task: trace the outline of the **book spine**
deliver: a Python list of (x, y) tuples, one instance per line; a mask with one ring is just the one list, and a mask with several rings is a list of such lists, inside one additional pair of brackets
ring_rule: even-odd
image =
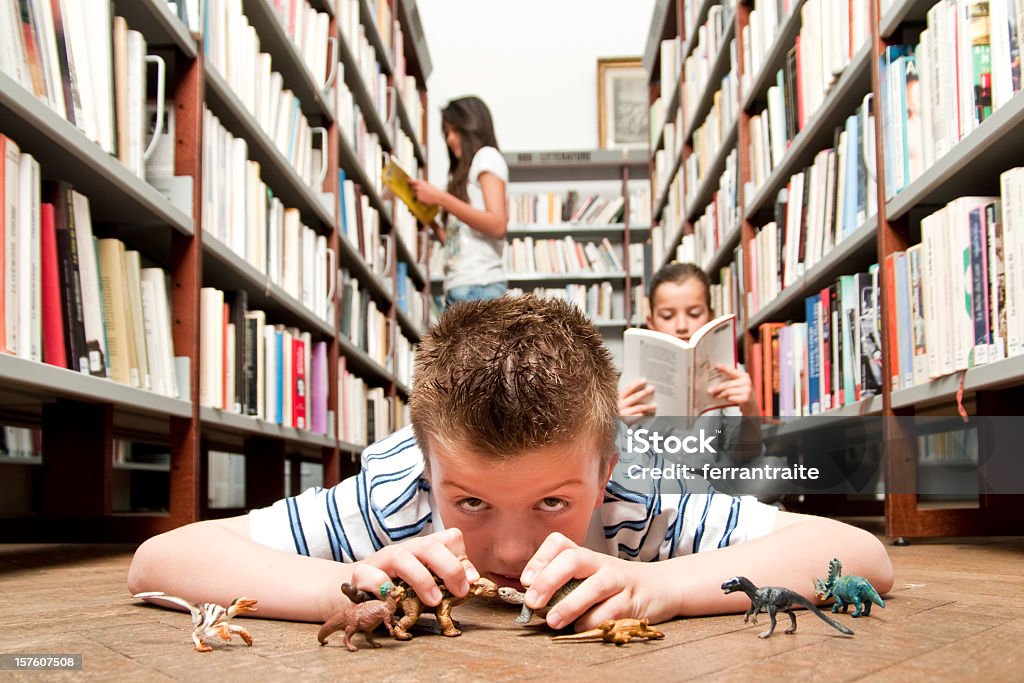
[(972, 367), (988, 362), (989, 336), (989, 320), (988, 316), (989, 306), (987, 286), (988, 279), (986, 269), (987, 262), (986, 225), (984, 221), (985, 207), (976, 207), (969, 212), (971, 281), (972, 295), (971, 303), (973, 340), (968, 366)]
[(43, 362), (63, 368), (68, 367), (65, 345), (65, 334), (61, 303), (60, 264), (57, 254), (57, 237), (54, 219), (54, 206), (45, 202), (41, 207), (41, 260), (42, 294)]
[(292, 341), (292, 374), (293, 378), (292, 395), (292, 426), (298, 429), (307, 429), (306, 414), (307, 380), (305, 370), (306, 362), (305, 357), (306, 353), (303, 341), (296, 335)]
[(807, 366), (808, 370), (807, 379), (808, 388), (807, 397), (807, 403), (810, 414), (816, 414), (821, 411), (820, 402), (820, 341), (817, 334), (818, 326), (818, 296), (816, 295), (805, 299), (805, 312), (807, 324)]

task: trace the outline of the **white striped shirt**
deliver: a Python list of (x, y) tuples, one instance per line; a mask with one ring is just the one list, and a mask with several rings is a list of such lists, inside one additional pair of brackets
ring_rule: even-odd
[[(388, 544), (444, 530), (424, 473), (424, 458), (409, 426), (364, 449), (359, 473), (328, 489), (317, 487), (249, 513), (252, 540), (283, 551), (347, 562), (362, 560)], [(768, 534), (773, 528), (777, 509), (749, 497), (739, 498), (720, 493), (687, 491), (685, 485), (677, 485), (678, 492), (667, 492), (664, 481), (659, 491), (654, 482), (622, 486), (621, 466), (606, 488), (604, 502), (595, 512), (585, 544), (590, 549), (621, 558), (640, 561), (654, 561), (727, 546)]]

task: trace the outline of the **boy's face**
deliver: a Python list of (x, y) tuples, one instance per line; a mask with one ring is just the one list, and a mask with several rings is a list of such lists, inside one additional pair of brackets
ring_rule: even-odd
[(468, 555), (479, 572), (499, 585), (522, 589), (519, 578), (527, 563), (549, 534), (559, 532), (578, 544), (584, 544), (593, 511), (603, 502), (604, 490), (615, 459), (602, 468), (599, 450), (593, 447), (553, 446), (530, 451), (505, 461), (483, 457), (467, 449), (446, 450), (431, 438), (430, 449), (430, 484), (445, 528), (458, 528), (462, 531)]
[(694, 276), (681, 283), (663, 282), (655, 291), (651, 306), (652, 311), (646, 322), (649, 328), (687, 340), (705, 324), (711, 320), (711, 313), (706, 304), (706, 292), (703, 283)]

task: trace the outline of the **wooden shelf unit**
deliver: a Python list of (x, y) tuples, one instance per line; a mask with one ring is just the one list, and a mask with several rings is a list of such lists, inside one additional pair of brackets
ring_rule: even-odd
[[(342, 293), (335, 287), (329, 311), (317, 312), (295, 299), (212, 234), (204, 234), (202, 221), (203, 179), (203, 110), (206, 105), (230, 132), (246, 141), (250, 159), (260, 164), (261, 178), (285, 206), (299, 209), (302, 222), (326, 237), (337, 268), (346, 268), (388, 318), (393, 332), (415, 344), (427, 323), (398, 311), (394, 296), (397, 258), (407, 262), (419, 297), (430, 295), (425, 259), (415, 260), (413, 246), (401, 244), (392, 230), (394, 202), (384, 200), (372, 186), (349, 140), (338, 134), (335, 91), (322, 89), (283, 27), (270, 0), (243, 0), (243, 10), (287, 88), (294, 92), (311, 125), (326, 127), (326, 177), (321, 187), (311, 188), (304, 182), (219, 73), (205, 61), (202, 37), (193, 37), (162, 0), (135, 0), (112, 8), (145, 37), (149, 51), (168, 58), (167, 99), (175, 105), (175, 174), (191, 182), (191, 196), (187, 205), (177, 205), (125, 167), (7, 75), (0, 72), (0, 130), (39, 160), (44, 179), (65, 180), (90, 199), (96, 235), (117, 237), (169, 272), (174, 356), (187, 359), (189, 370), (183, 400), (7, 355), (0, 355), (0, 419), (42, 428), (42, 458), (3, 458), (3, 464), (31, 465), (39, 494), (37, 508), (14, 517), (0, 518), (0, 538), (4, 541), (135, 541), (206, 517), (223, 515), (207, 507), (207, 451), (221, 446), (246, 455), (246, 507), (268, 504), (284, 494), (284, 464), (310, 461), (322, 464), (327, 487), (358, 467), (356, 456), (363, 446), (337, 438), (338, 359), (345, 356), (348, 369), (392, 397), (407, 399), (408, 390), (388, 368), (396, 367), (394, 343), (385, 368), (337, 330)], [(265, 310), (270, 322), (294, 325), (328, 343), (328, 434), (320, 434), (199, 405), (200, 332), (200, 289), (204, 286), (246, 291), (250, 310)], [(312, 0), (312, 7), (329, 15), (329, 35), (338, 39), (340, 49), (327, 54), (347, 66), (345, 78), (371, 131), (379, 135), (383, 149), (390, 151), (399, 128), (412, 140), (425, 177), (427, 153), (425, 141), (416, 139), (411, 110), (397, 95), (389, 99), (389, 116), (381, 116), (369, 100), (370, 89), (355, 67), (352, 47), (342, 37), (332, 1)], [(338, 169), (344, 169), (380, 213), (382, 239), (396, 241), (386, 272), (376, 274), (340, 232)], [(417, 78), (421, 130), (426, 131), (426, 81), (432, 66), (414, 0), (382, 0), (403, 29), (407, 71)], [(166, 477), (168, 508), (163, 512), (115, 513), (112, 507), (113, 471), (142, 472), (148, 476)], [(169, 466), (135, 468), (111, 464), (114, 440), (136, 438), (168, 445)], [(394, 55), (385, 52), (368, 2), (361, 0), (360, 17), (390, 89), (394, 86)]]
[[(919, 29), (935, 0), (895, 0), (881, 17), (879, 0), (870, 0), (871, 35), (825, 96), (823, 103), (789, 144), (783, 158), (752, 196), (744, 196), (750, 177), (748, 118), (763, 109), (767, 91), (800, 32), (803, 0), (793, 0), (790, 15), (781, 18), (774, 42), (766, 49), (760, 72), (752, 75), (749, 88), (739, 90), (738, 136), (731, 135), (720, 155), (728, 153), (731, 144), (738, 148), (741, 225), (731, 231), (711, 261), (710, 275), (727, 260), (735, 243), (741, 243), (748, 274), (751, 243), (775, 196), (793, 173), (811, 164), (818, 151), (832, 146), (832, 132), (871, 93), (875, 130), (878, 211), (767, 304), (749, 316), (740, 344), (748, 358), (762, 322), (804, 319), (803, 301), (842, 274), (853, 273), (908, 247), (922, 209), (936, 209), (958, 196), (998, 193), (998, 173), (1021, 164), (1019, 150), (1024, 142), (1024, 93), (1015, 95), (893, 199), (885, 201), (879, 61), (887, 44), (899, 43), (904, 28)], [(893, 392), (886, 380), (881, 394), (825, 413), (826, 417), (786, 419), (784, 424), (765, 428), (766, 439), (797, 435), (832, 420), (864, 415), (913, 416), (920, 410), (956, 406), (960, 389), (974, 396), (973, 405), (978, 415), (1020, 415), (1024, 388), (1024, 357), (1018, 356)], [(916, 495), (902, 493), (885, 496), (886, 535), (897, 537), (1020, 533), (1020, 496), (981, 495), (980, 501), (956, 506), (919, 503)], [(684, 0), (658, 0), (643, 59), (650, 75), (649, 101), (669, 96), (664, 122), (673, 121), (679, 108), (687, 108), (676, 93), (686, 92), (682, 82), (660, 84), (660, 42), (683, 34)], [(885, 441), (889, 445), (887, 479), (897, 491), (915, 490), (917, 453), (897, 420), (885, 420)], [(689, 122), (681, 153), (666, 164), (672, 175), (651, 188), (655, 223), (662, 219), (667, 193), (690, 151), (688, 138), (706, 112), (708, 99), (719, 83), (711, 78), (696, 110), (696, 119)], [(704, 178), (682, 226), (664, 224), (665, 232), (674, 236), (669, 245), (677, 245), (710, 200), (721, 172), (716, 158), (715, 172)], [(743, 54), (743, 31), (758, 0), (739, 1), (727, 36), (736, 36), (738, 56)], [(693, 49), (692, 25), (684, 36), (682, 61)], [(890, 377), (889, 345), (883, 342), (883, 377)], [(654, 154), (664, 143), (664, 131), (655, 136), (650, 158), (653, 170)], [(700, 22), (708, 16), (706, 6), (721, 0), (707, 0), (699, 9)], [(881, 297), (881, 319), (888, 319), (885, 297)], [(880, 290), (890, 286), (881, 272)], [(827, 504), (818, 512), (837, 512)], [(750, 283), (740, 297), (746, 302)], [(883, 327), (881, 335), (895, 333)]]

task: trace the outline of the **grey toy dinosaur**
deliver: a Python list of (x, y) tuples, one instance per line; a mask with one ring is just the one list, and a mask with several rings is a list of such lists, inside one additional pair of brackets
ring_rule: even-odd
[(522, 604), (522, 610), (515, 623), (520, 624), (528, 624), (536, 612), (538, 616), (545, 617), (548, 611), (575, 589), (582, 584), (582, 580), (572, 579), (554, 592), (546, 605), (535, 610), (526, 606), (524, 593), (513, 588), (507, 587), (498, 588), (498, 597), (504, 601), (513, 604)]
[(862, 615), (869, 616), (873, 603), (885, 609), (885, 603), (867, 579), (859, 576), (841, 576), (842, 564), (837, 557), (829, 562), (829, 574), (826, 580), (814, 579), (815, 596), (820, 600), (834, 598), (835, 602), (832, 609), (833, 614), (842, 610), (846, 614), (848, 606), (852, 604), (856, 608), (852, 616), (856, 618)]
[(727, 594), (738, 591), (744, 592), (751, 599), (751, 606), (744, 616), (744, 624), (753, 616), (753, 623), (757, 624), (757, 615), (761, 612), (768, 612), (771, 622), (770, 628), (758, 636), (762, 638), (771, 637), (776, 625), (776, 612), (781, 611), (790, 615), (791, 627), (784, 632), (790, 634), (795, 633), (797, 625), (796, 617), (792, 609), (793, 605), (803, 606), (823, 620), (844, 634), (853, 635), (853, 631), (822, 613), (810, 600), (789, 589), (780, 587), (757, 587), (746, 577), (738, 576), (730, 579), (721, 585), (722, 590)]

